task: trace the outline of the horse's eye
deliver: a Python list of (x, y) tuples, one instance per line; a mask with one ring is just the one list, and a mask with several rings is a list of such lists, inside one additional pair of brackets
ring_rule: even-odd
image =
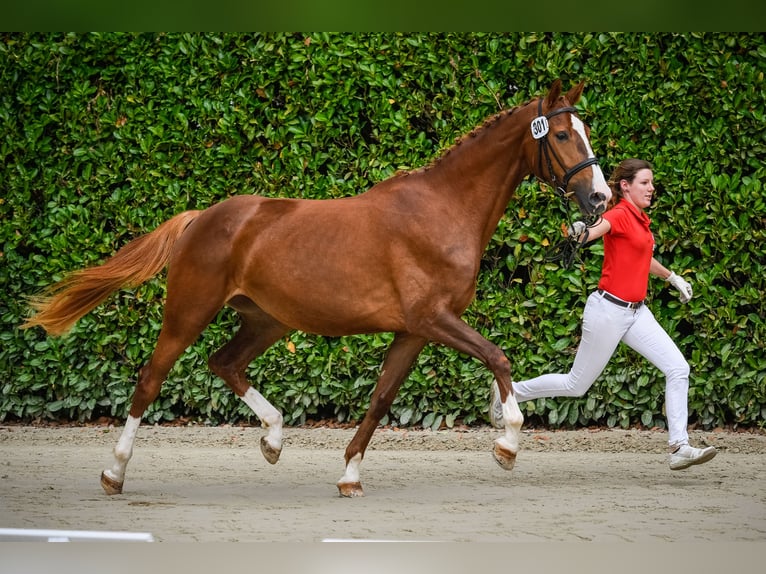
[(556, 138), (558, 141), (563, 142), (567, 140), (568, 138), (568, 134), (565, 130), (560, 132), (556, 133)]

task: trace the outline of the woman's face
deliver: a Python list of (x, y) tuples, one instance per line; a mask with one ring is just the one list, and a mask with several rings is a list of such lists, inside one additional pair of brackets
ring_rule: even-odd
[(650, 206), (654, 191), (653, 180), (653, 172), (649, 169), (640, 169), (636, 174), (632, 182), (622, 179), (620, 183), (624, 198), (641, 210), (643, 210)]

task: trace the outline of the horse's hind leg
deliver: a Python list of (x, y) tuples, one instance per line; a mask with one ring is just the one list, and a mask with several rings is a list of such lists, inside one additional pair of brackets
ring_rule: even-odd
[(133, 454), (133, 447), (142, 416), (146, 409), (158, 396), (160, 388), (173, 364), (180, 354), (195, 339), (191, 337), (179, 340), (164, 336), (164, 329), (160, 336), (152, 358), (140, 371), (139, 380), (136, 386), (130, 410), (122, 433), (114, 451), (114, 462), (111, 468), (103, 471), (101, 477), (101, 485), (106, 493), (111, 495), (122, 493), (126, 468)]
[(398, 333), (395, 338), (384, 361), (378, 381), (372, 395), (370, 405), (363, 420), (345, 452), (346, 470), (337, 484), (341, 497), (358, 497), (364, 495), (359, 474), (359, 467), (370, 440), (381, 419), (388, 411), (403, 380), (408, 374), (412, 364), (428, 340), (408, 333)]
[(114, 450), (114, 462), (112, 467), (103, 471), (101, 477), (102, 488), (109, 495), (122, 493), (126, 468), (132, 456), (136, 434), (145, 410), (158, 396), (162, 384), (171, 368), (180, 355), (199, 335), (220, 309), (220, 305), (208, 302), (204, 307), (200, 304), (187, 308), (172, 308), (168, 299), (161, 333), (150, 361), (141, 369), (128, 416), (122, 433)]
[(114, 462), (111, 468), (104, 470), (101, 475), (101, 485), (106, 494), (110, 495), (121, 494), (123, 489), (125, 472), (128, 462), (132, 456), (133, 446), (138, 428), (142, 418), (128, 415), (123, 431), (118, 442), (113, 451), (114, 457)]
[(256, 357), (260, 355), (287, 332), (289, 328), (280, 323), (264, 312), (248, 299), (239, 297), (229, 303), (240, 313), (241, 325), (235, 336), (209, 359), (209, 365), (212, 371), (224, 380), (227, 384), (254, 412), (268, 432), (261, 440), (261, 450), (267, 462), (274, 464), (279, 460), (282, 447), (282, 415), (269, 401), (248, 383), (245, 375), (247, 366)]

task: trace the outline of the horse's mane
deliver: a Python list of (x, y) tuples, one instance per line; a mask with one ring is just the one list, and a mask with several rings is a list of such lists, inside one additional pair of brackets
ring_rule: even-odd
[(486, 129), (496, 124), (502, 119), (509, 116), (517, 110), (527, 105), (534, 100), (529, 101), (509, 109), (502, 110), (487, 117), (481, 125), (477, 126), (467, 133), (456, 138), (453, 144), (426, 165), (409, 170), (400, 170), (395, 173), (394, 177), (406, 176), (427, 171), (439, 164), (443, 159), (449, 155), (465, 141), (476, 137)]

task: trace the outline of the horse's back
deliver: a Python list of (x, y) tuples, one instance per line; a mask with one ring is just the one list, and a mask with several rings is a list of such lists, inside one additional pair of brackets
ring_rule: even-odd
[[(360, 196), (339, 199), (319, 200), (272, 198), (254, 195), (232, 196), (205, 210), (192, 224), (177, 245), (168, 276), (169, 292), (172, 284), (180, 286), (195, 282), (196, 290), (215, 291), (225, 301), (243, 295), (283, 323), (302, 330), (330, 335), (389, 330), (403, 327), (401, 313), (396, 305), (389, 242), (385, 235), (385, 214), (370, 206), (368, 198)], [(387, 310), (381, 314), (380, 307), (384, 300)]]
[(212, 234), (216, 238), (228, 238), (233, 242), (240, 240), (251, 246), (275, 243), (282, 245), (292, 244), (291, 250), (304, 242), (316, 245), (353, 246), (355, 251), (364, 250), (367, 242), (379, 250), (382, 242), (390, 242), (392, 229), (396, 228), (397, 236), (406, 239), (405, 227), (409, 225), (409, 220), (417, 217), (420, 210), (411, 208), (412, 199), (401, 186), (391, 181), (384, 181), (363, 193), (353, 196), (330, 199), (275, 198), (256, 195), (233, 196), (209, 208), (200, 216), (195, 224), (200, 234)]

